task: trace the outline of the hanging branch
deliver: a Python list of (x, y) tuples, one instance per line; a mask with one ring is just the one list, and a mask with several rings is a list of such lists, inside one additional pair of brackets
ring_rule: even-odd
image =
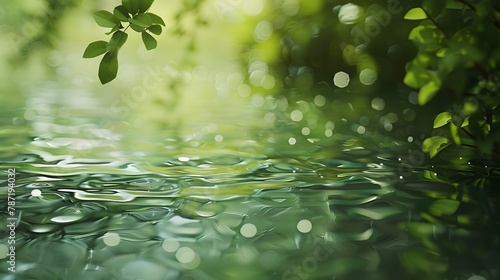
[(449, 37), (442, 27), (438, 24), (436, 20), (422, 7), (421, 8), (424, 12), (429, 20), (431, 20), (433, 23), (442, 33), (448, 40), (449, 38)]

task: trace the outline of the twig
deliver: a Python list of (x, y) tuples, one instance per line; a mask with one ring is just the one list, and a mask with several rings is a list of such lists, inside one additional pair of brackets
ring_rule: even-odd
[(473, 6), (469, 3), (464, 0), (457, 0), (457, 1), (462, 3), (468, 7), (472, 10), (475, 11), (475, 7)]
[(467, 147), (474, 148), (476, 149), (477, 147), (478, 146), (467, 144), (460, 144)]
[(461, 127), (461, 130), (470, 138), (474, 140), (478, 139), (477, 138), (463, 127)]
[(438, 24), (436, 20), (432, 17), (431, 16), (422, 6), (421, 8), (429, 19), (430, 20), (434, 23), (434, 24), (443, 34), (447, 39), (448, 37), (446, 33), (445, 33), (443, 28)]

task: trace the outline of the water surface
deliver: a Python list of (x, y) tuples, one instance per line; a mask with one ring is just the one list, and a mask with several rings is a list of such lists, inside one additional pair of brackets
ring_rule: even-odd
[[(360, 135), (327, 116), (328, 106), (316, 106), (312, 99), (294, 103), (273, 96), (261, 99), (236, 97), (241, 104), (231, 107), (227, 96), (214, 94), (205, 99), (218, 104), (210, 109), (194, 105), (189, 110), (170, 112), (158, 116), (139, 109), (155, 103), (147, 99), (136, 107), (113, 108), (113, 101), (121, 95), (98, 99), (92, 91), (50, 83), (35, 86), (36, 92), (28, 92), (22, 106), (6, 108), (0, 116), (0, 167), (4, 171), (14, 167), (16, 171), (16, 273), (9, 273), (6, 260), (0, 265), (2, 279), (347, 279), (498, 279), (500, 275), (498, 268), (500, 241), (498, 217), (498, 168), (468, 162), (472, 155), (449, 153), (442, 162), (425, 159), (415, 144)], [(2, 217), (2, 244), (7, 244), (7, 210), (5, 205)], [(2, 199), (6, 201), (6, 174), (2, 172)], [(303, 109), (301, 119), (293, 114), (295, 104)], [(0, 257), (7, 260), (7, 247), (1, 244)]]

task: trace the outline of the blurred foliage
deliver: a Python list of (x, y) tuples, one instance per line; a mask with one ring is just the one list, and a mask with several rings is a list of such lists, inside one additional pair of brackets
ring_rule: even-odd
[[(334, 99), (341, 97), (343, 92), (354, 92), (358, 95), (369, 94), (376, 95), (389, 103), (398, 99), (393, 95), (397, 92), (411, 93), (413, 88), (418, 90), (418, 105), (427, 105), (416, 113), (421, 118), (434, 117), (433, 124), (426, 121), (426, 125), (437, 129), (421, 143), (422, 149), (432, 157), (452, 143), (477, 149), (480, 157), (487, 158), (499, 152), (500, 134), (493, 127), (499, 119), (498, 65), (499, 57), (498, 39), (500, 10), (492, 1), (418, 1), (404, 2), (396, 1), (290, 1), (268, 1), (267, 13), (255, 19), (254, 39), (248, 41), (249, 83), (264, 90), (263, 79), (251, 68), (254, 63), (264, 61), (270, 65), (269, 72), (283, 80), (276, 85), (296, 89), (303, 95), (307, 95), (316, 84), (326, 85), (330, 89), (326, 95)], [(259, 26), (271, 24), (268, 38), (259, 31)], [(401, 90), (401, 80), (408, 88)]]
[(434, 128), (450, 128), (448, 133), (427, 138), (424, 142), (423, 149), (432, 157), (445, 147), (452, 143), (477, 148), (481, 155), (490, 157), (492, 153), (500, 153), (499, 147), (500, 133), (493, 127), (499, 122), (500, 96), (498, 89), (500, 78), (498, 71), (500, 60), (500, 50), (497, 45), (500, 28), (500, 7), (492, 1), (486, 0), (479, 1), (423, 1), (416, 7), (407, 12), (405, 19), (419, 21), (418, 25), (410, 32), (409, 37), (418, 47), (418, 54), (408, 65), (407, 72), (404, 81), (408, 86), (419, 90), (418, 102), (422, 105), (429, 103), (438, 93), (450, 99), (439, 107), (444, 111), (437, 115), (434, 121)]
[(3, 24), (7, 23), (9, 34), (8, 39), (18, 55), (14, 59), (15, 63), (25, 59), (36, 50), (47, 48), (53, 48), (59, 25), (61, 20), (69, 11), (69, 10), (77, 5), (78, 0), (45, 0), (42, 6), (36, 5), (40, 3), (30, 3), (33, 5), (26, 11), (22, 12), (21, 16), (23, 20), (23, 24), (18, 24), (18, 18), (14, 18), (17, 15), (16, 6), (12, 3), (2, 3), (2, 12), (5, 13), (2, 20)]
[[(358, 92), (376, 92), (387, 83), (391, 84), (400, 79), (404, 64), (411, 58), (413, 47), (404, 37), (411, 28), (411, 24), (402, 23), (395, 19), (403, 10), (403, 6), (397, 1), (356, 1), (352, 2), (344, 1), (270, 1), (265, 3), (270, 6), (266, 10), (267, 14), (262, 14), (256, 19), (257, 27), (267, 22), (272, 23), (272, 34), (268, 39), (256, 28), (253, 39), (247, 43), (251, 44), (248, 54), (248, 65), (255, 61), (262, 60), (270, 64), (273, 73), (283, 78), (283, 87), (295, 87), (301, 92), (307, 94), (311, 87), (319, 83), (330, 86), (334, 85), (334, 75), (342, 70), (349, 75), (349, 89)], [(278, 52), (274, 49), (276, 45), (280, 46)], [(380, 82), (375, 84), (376, 79)]]
[[(202, 12), (209, 6), (214, 7), (223, 19), (235, 24), (234, 36), (242, 45), (241, 61), (244, 66), (244, 83), (252, 87), (254, 93), (284, 97), (292, 104), (308, 98), (326, 99), (327, 104), (337, 108), (331, 118), (341, 118), (359, 128), (385, 133), (400, 139), (416, 139), (415, 143), (432, 157), (452, 144), (476, 149), (478, 157), (489, 158), (499, 153), (500, 132), (494, 128), (499, 119), (498, 67), (500, 56), (497, 40), (500, 22), (500, 10), (493, 0), (404, 1), (396, 0), (354, 1), (295, 0), (246, 1), (241, 0), (204, 0), (200, 1), (183, 1), (173, 19), (172, 36), (191, 37), (186, 48), (189, 57), (196, 57), (193, 53), (198, 47), (194, 35), (199, 27), (209, 24), (215, 17)], [(83, 57), (93, 57), (104, 54), (98, 73), (102, 84), (115, 79), (118, 69), (118, 51), (127, 39), (129, 28), (141, 34), (146, 49), (154, 49), (157, 44), (153, 35), (160, 35), (165, 21), (148, 10), (154, 0), (125, 0), (111, 11), (94, 12), (94, 18), (99, 26), (109, 29), (110, 40), (90, 43)], [(27, 37), (20, 50), (24, 52), (38, 45), (48, 43), (53, 36), (58, 20), (75, 1), (67, 0), (47, 0), (45, 9), (30, 20), (34, 23), (39, 22), (39, 32)]]

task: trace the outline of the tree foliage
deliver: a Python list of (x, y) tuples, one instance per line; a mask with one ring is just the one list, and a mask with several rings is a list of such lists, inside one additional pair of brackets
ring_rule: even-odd
[[(412, 29), (408, 36), (418, 47), (418, 54), (408, 63), (404, 83), (418, 91), (418, 103), (424, 105), (433, 101), (437, 95), (449, 96), (450, 103), (446, 104), (446, 109), (435, 117), (433, 128), (440, 129), (441, 135), (429, 137), (425, 140), (423, 149), (433, 157), (451, 141), (458, 145), (474, 147), (482, 154), (487, 156), (500, 151), (497, 145), (500, 139), (500, 132), (495, 127), (500, 119), (500, 94), (498, 90), (500, 79), (499, 69), (500, 59), (500, 50), (498, 46), (500, 27), (500, 6), (489, 0), (473, 1), (465, 0), (430, 1), (426, 0), (407, 12), (404, 19), (418, 21), (418, 25)], [(443, 128), (449, 128), (448, 133), (443, 134)]]

